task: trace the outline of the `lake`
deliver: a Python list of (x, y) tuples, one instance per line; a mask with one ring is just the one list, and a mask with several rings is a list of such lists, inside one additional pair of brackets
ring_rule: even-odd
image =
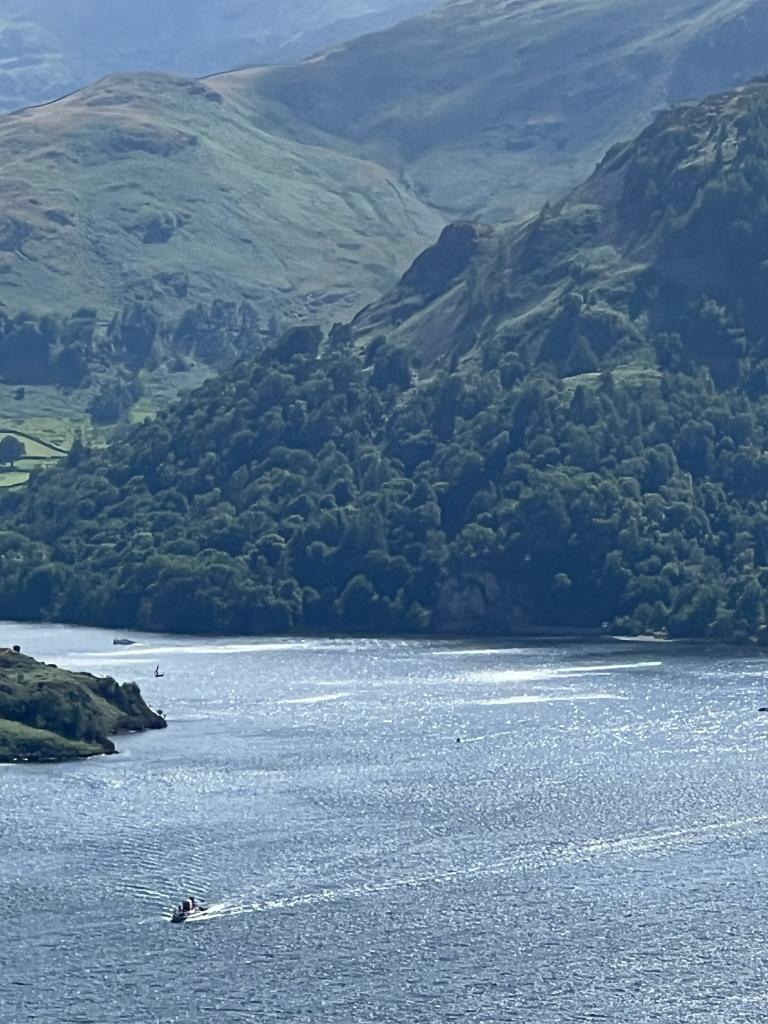
[[(135, 635), (136, 647), (114, 647), (111, 633), (91, 629), (5, 624), (2, 641), (57, 665), (138, 681), (149, 703), (166, 711), (169, 730), (118, 739), (119, 755), (63, 765), (0, 767), (0, 1021), (4, 1024), (239, 1024), (271, 1021), (319, 1024), (519, 1021), (534, 1024), (586, 1021), (732, 1024), (763, 1021), (768, 1003), (766, 861), (768, 830), (768, 716), (755, 713), (768, 699), (766, 657), (635, 641), (560, 645), (444, 641), (200, 639)], [(189, 893), (211, 904), (207, 916), (177, 927), (167, 921), (173, 904)]]

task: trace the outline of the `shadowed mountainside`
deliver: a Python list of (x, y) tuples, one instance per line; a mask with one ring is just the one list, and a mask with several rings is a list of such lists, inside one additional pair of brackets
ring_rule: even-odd
[(765, 301), (766, 236), (765, 212), (768, 81), (759, 78), (747, 87), (663, 112), (637, 140), (613, 147), (586, 183), (521, 226), (494, 229), (465, 224), (446, 227), (438, 243), (419, 256), (393, 292), (355, 317), (353, 329), (360, 342), (383, 331), (394, 342), (413, 348), (426, 364), (455, 365), (460, 358), (479, 359), (488, 346), (516, 350), (531, 364), (547, 360), (563, 373), (578, 338), (588, 342), (600, 362), (620, 360), (623, 347), (632, 361), (645, 354), (652, 363), (656, 353), (643, 347), (642, 339), (670, 332), (726, 380), (738, 377), (737, 361), (745, 345), (755, 353), (768, 311)]

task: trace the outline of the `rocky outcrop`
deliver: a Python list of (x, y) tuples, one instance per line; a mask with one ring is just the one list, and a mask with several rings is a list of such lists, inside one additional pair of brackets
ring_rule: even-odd
[(472, 223), (461, 222), (447, 225), (443, 230), (437, 243), (420, 254), (402, 278), (401, 285), (402, 289), (418, 292), (423, 299), (431, 300), (448, 289), (458, 276), (466, 271), (471, 261), (479, 252), (481, 235), (488, 230)]
[(149, 708), (136, 684), (118, 684), (113, 678), (73, 672), (39, 662), (18, 652), (0, 649), (0, 762), (25, 762), (56, 761), (115, 752), (115, 745), (109, 737), (118, 734), (166, 727), (166, 720)]

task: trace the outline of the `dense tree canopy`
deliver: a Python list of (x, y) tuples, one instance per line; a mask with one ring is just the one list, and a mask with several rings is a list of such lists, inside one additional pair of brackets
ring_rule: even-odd
[(768, 576), (768, 398), (716, 387), (709, 372), (608, 371), (563, 380), (543, 363), (506, 385), (503, 363), (415, 380), (404, 352), (378, 340), (365, 355), (356, 352), (342, 328), (323, 341), (319, 330), (291, 331), (257, 361), (239, 365), (102, 452), (76, 447), (61, 468), (34, 474), (26, 490), (4, 498), (0, 553), (3, 581), (0, 615), (174, 630), (266, 632), (309, 629), (366, 631), (511, 630), (530, 624), (660, 630), (679, 636), (762, 637)]
[(49, 385), (72, 389), (93, 388), (90, 410), (96, 423), (114, 423), (121, 419), (139, 395), (139, 374), (165, 365), (170, 371), (184, 369), (193, 361), (215, 370), (227, 366), (244, 354), (255, 354), (269, 335), (269, 328), (262, 330), (255, 308), (248, 303), (216, 301), (209, 306), (191, 305), (178, 320), (166, 321), (152, 304), (133, 303), (107, 322), (99, 320), (98, 310), (82, 308), (67, 318), (20, 313), (12, 317), (0, 310), (0, 381), (8, 384)]

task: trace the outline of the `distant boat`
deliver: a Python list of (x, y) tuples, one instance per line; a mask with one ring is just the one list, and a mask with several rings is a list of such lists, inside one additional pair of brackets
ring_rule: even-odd
[(136, 642), (130, 639), (124, 638), (113, 638), (113, 645), (127, 646), (134, 645)]
[(195, 900), (187, 898), (172, 911), (171, 923), (183, 923), (188, 919), (200, 916), (207, 912), (208, 907), (199, 903)]

